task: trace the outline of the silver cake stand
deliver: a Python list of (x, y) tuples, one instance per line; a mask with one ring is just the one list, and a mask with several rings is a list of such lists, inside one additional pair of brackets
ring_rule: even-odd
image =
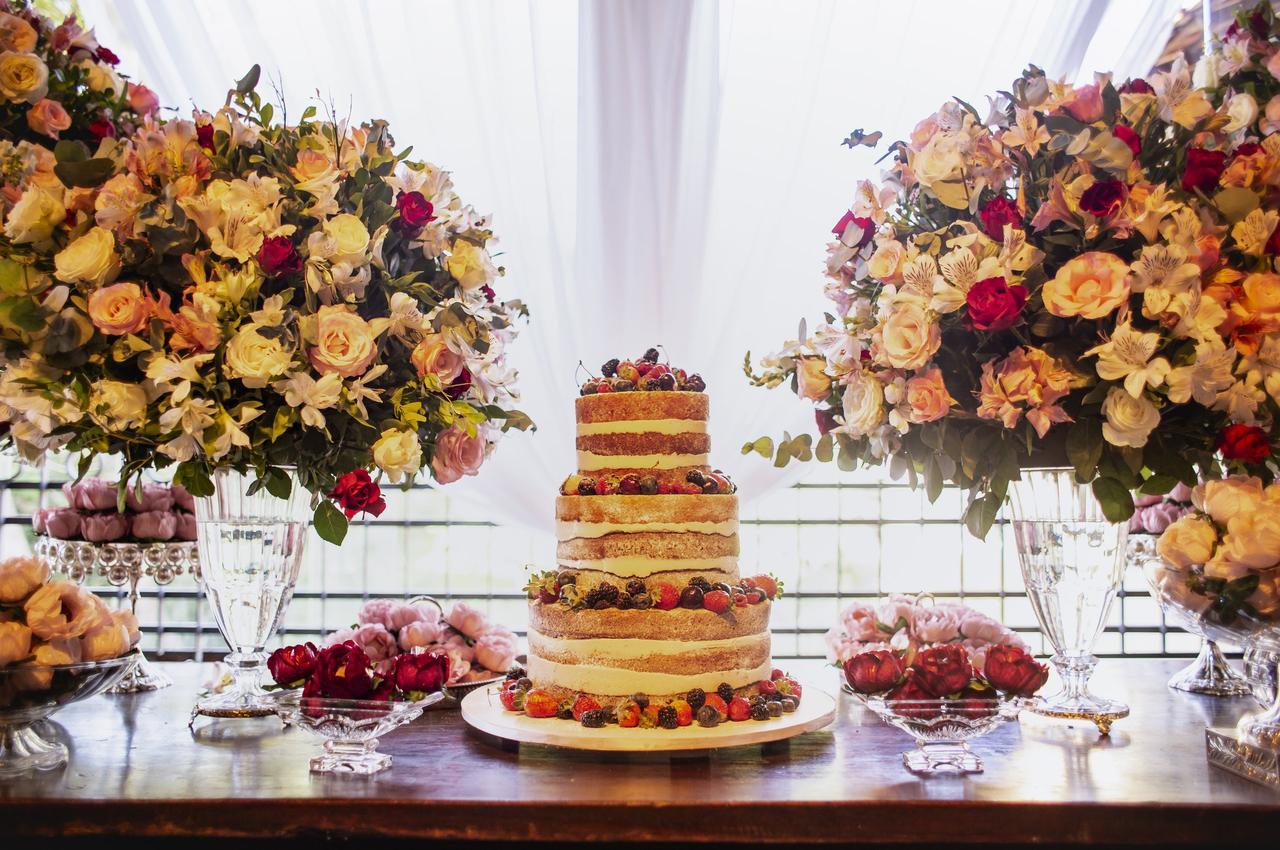
[[(127, 584), (130, 609), (135, 615), (139, 595), (138, 586), (144, 577), (151, 578), (159, 586), (168, 585), (186, 570), (198, 580), (200, 576), (196, 544), (192, 542), (159, 542), (97, 543), (54, 539), (46, 536), (38, 536), (34, 546), (34, 553), (48, 564), (51, 570), (65, 573), (71, 581), (81, 583), (92, 574), (104, 577), (111, 586), (120, 587)], [(107, 693), (133, 693), (157, 690), (172, 685), (171, 679), (153, 667), (139, 650), (138, 661), (129, 673)]]

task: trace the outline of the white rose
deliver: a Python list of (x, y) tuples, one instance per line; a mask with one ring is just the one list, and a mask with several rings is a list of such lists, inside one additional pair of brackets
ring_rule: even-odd
[(1238, 514), (1229, 520), (1220, 555), (1229, 561), (1256, 570), (1266, 569), (1280, 563), (1280, 511), (1260, 509)]
[(148, 400), (147, 394), (142, 385), (127, 382), (104, 380), (94, 383), (90, 396), (88, 411), (90, 417), (101, 426), (109, 430), (121, 431), (142, 425), (146, 420)]
[(1251, 126), (1256, 119), (1259, 111), (1257, 102), (1252, 96), (1246, 93), (1238, 93), (1231, 98), (1226, 111), (1231, 121), (1222, 129), (1226, 132), (1231, 133)]
[(120, 258), (115, 249), (115, 240), (110, 232), (96, 225), (55, 255), (55, 276), (60, 280), (67, 283), (85, 282), (100, 286), (114, 280), (120, 269)]
[(15, 621), (0, 622), (0, 668), (21, 660), (27, 657), (31, 652), (32, 633), (26, 625)]
[(930, 318), (925, 308), (916, 301), (907, 301), (894, 306), (891, 313), (880, 328), (881, 352), (888, 365), (901, 369), (921, 369), (939, 348), (941, 340), (940, 326)]
[(1251, 513), (1262, 508), (1264, 503), (1264, 493), (1262, 483), (1258, 478), (1238, 475), (1222, 479), (1210, 479), (1192, 489), (1192, 502), (1197, 509), (1206, 513), (1217, 523), (1225, 525), (1236, 515)]
[(85, 59), (76, 64), (87, 73), (87, 85), (94, 92), (111, 92), (118, 97), (124, 94), (125, 88), (125, 82), (108, 64)]
[(48, 240), (51, 236), (55, 227), (64, 221), (66, 214), (65, 208), (60, 198), (44, 187), (34, 186), (26, 191), (10, 211), (4, 226), (5, 235), (14, 243), (30, 243)]
[(1218, 540), (1217, 533), (1212, 524), (1199, 517), (1190, 514), (1180, 518), (1171, 524), (1162, 534), (1157, 543), (1157, 552), (1163, 560), (1172, 566), (1184, 570), (1193, 565), (1205, 564), (1212, 556)]
[(861, 370), (850, 375), (843, 396), (843, 414), (846, 431), (856, 437), (867, 435), (884, 421), (886, 415), (884, 407), (884, 387), (881, 381), (866, 371)]
[(416, 434), (411, 431), (389, 429), (383, 432), (372, 448), (374, 463), (387, 475), (392, 484), (399, 484), (405, 476), (412, 478), (421, 467), (421, 448)]
[(962, 133), (939, 132), (934, 134), (922, 150), (910, 159), (910, 166), (918, 181), (927, 188), (944, 204), (955, 209), (965, 208), (968, 204), (968, 195), (963, 181), (965, 157), (970, 143), (968, 137)]
[(332, 253), (329, 258), (334, 262), (347, 262), (353, 265), (361, 265), (367, 261), (366, 253), (370, 240), (370, 235), (361, 218), (351, 214), (340, 214), (326, 220), (323, 226), (323, 231), (332, 241), (329, 246)]
[(259, 333), (257, 325), (249, 324), (241, 328), (227, 345), (225, 357), (230, 376), (239, 378), (247, 389), (265, 387), (270, 380), (285, 373), (289, 368), (293, 358), (292, 346), (284, 344), (278, 336), (265, 336)]
[(10, 101), (34, 104), (44, 98), (48, 91), (48, 69), (43, 60), (33, 54), (6, 51), (0, 54), (0, 94)]
[(1121, 387), (1112, 387), (1109, 392), (1101, 408), (1107, 420), (1103, 425), (1103, 436), (1111, 445), (1141, 448), (1145, 445), (1151, 432), (1157, 427), (1160, 421), (1160, 415), (1154, 404), (1143, 395), (1136, 399)]
[(465, 240), (459, 239), (454, 241), (449, 257), (445, 261), (446, 269), (465, 291), (471, 291), (491, 283), (496, 276), (496, 270), (487, 251)]

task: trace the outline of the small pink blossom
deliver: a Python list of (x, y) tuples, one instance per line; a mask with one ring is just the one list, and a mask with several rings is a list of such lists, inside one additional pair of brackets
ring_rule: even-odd
[(463, 602), (455, 602), (448, 613), (447, 620), (448, 624), (463, 635), (474, 640), (478, 638), (491, 629), (490, 623), (483, 613)]
[(362, 625), (355, 629), (352, 639), (375, 662), (387, 660), (393, 658), (399, 651), (396, 639), (387, 629), (380, 624), (373, 623)]
[(398, 640), (402, 650), (408, 651), (418, 648), (428, 648), (440, 642), (443, 635), (443, 629), (438, 621), (432, 622), (425, 620), (418, 620), (407, 625), (399, 631)]
[(877, 625), (877, 613), (874, 607), (858, 603), (854, 603), (845, 609), (841, 616), (841, 622), (845, 632), (850, 640), (863, 642), (878, 640), (882, 634)]
[(909, 626), (917, 640), (926, 643), (944, 643), (959, 636), (959, 616), (953, 607), (939, 605), (931, 608), (917, 606), (913, 612)]
[(421, 619), (422, 614), (419, 609), (411, 605), (393, 600), (385, 599), (374, 599), (366, 602), (359, 611), (357, 621), (362, 624), (379, 624), (389, 631), (395, 632)]

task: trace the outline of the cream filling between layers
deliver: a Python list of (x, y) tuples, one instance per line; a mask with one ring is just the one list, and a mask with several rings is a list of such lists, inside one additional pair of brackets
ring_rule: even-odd
[(734, 688), (742, 688), (770, 677), (772, 662), (768, 659), (757, 668), (710, 671), (698, 674), (675, 674), (645, 671), (634, 671), (608, 666), (563, 664), (541, 658), (530, 651), (527, 675), (536, 682), (556, 685), (574, 691), (612, 696), (623, 696), (639, 691), (651, 694), (675, 694), (698, 688), (712, 692), (724, 681)]
[(627, 661), (656, 655), (672, 656), (695, 651), (733, 649), (762, 644), (768, 645), (770, 635), (767, 631), (731, 638), (711, 640), (677, 640), (630, 638), (562, 638), (550, 637), (530, 627), (528, 634), (533, 649), (533, 641), (551, 651), (567, 652), (588, 659), (606, 659), (614, 661)]
[(708, 454), (659, 454), (637, 455), (602, 455), (587, 451), (577, 451), (578, 469), (585, 472), (606, 469), (652, 469), (656, 470), (706, 466), (708, 461)]
[(619, 420), (600, 422), (578, 422), (576, 434), (579, 437), (600, 435), (653, 433), (668, 435), (692, 433), (703, 434), (708, 432), (707, 422), (703, 420), (663, 419), (659, 420)]
[(558, 542), (576, 539), (594, 539), (617, 533), (689, 533), (712, 534), (728, 537), (737, 534), (739, 525), (737, 519), (720, 522), (696, 521), (670, 523), (666, 522), (640, 523), (593, 523), (574, 520), (558, 520), (556, 524), (556, 534)]
[(698, 572), (703, 571), (736, 572), (739, 558), (731, 556), (701, 559), (667, 559), (642, 556), (620, 556), (593, 560), (577, 559), (558, 559), (559, 567), (566, 569), (598, 571), (621, 577), (643, 577), (665, 572)]

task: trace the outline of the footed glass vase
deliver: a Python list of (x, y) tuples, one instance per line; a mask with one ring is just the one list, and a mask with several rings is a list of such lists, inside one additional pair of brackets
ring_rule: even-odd
[(1029, 703), (1026, 710), (1049, 717), (1088, 720), (1106, 735), (1115, 720), (1128, 716), (1129, 708), (1121, 702), (1095, 695), (1089, 690), (1089, 680), (1098, 661), (1092, 651), (1124, 576), (1127, 525), (1108, 522), (1089, 486), (1078, 484), (1070, 467), (1022, 469), (1020, 481), (1011, 482), (1009, 503), (1013, 519), (1013, 528), (1026, 591), (1044, 633), (1056, 651), (1052, 659), (1064, 686), (1061, 692)]
[(309, 495), (291, 474), (292, 487), (288, 499), (275, 498), (264, 487), (251, 495), (247, 492), (255, 477), (230, 470), (217, 470), (214, 475), (214, 495), (195, 499), (201, 582), (209, 605), (230, 652), (224, 660), (230, 669), (232, 686), (197, 703), (193, 714), (214, 717), (255, 717), (275, 714), (275, 706), (265, 700), (260, 680), (267, 661), (266, 644), (280, 624), (292, 597), (301, 563), (308, 525)]

